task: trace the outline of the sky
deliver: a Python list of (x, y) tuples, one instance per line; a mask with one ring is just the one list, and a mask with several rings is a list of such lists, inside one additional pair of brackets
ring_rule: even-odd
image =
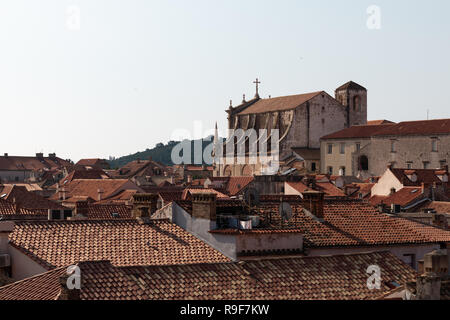
[[(368, 120), (381, 119), (399, 121), (427, 119), (427, 109), (430, 119), (450, 118), (450, 103), (448, 96), (450, 81), (450, 1), (374, 0), (309, 1), (295, 0), (0, 0), (0, 127), (3, 137), (0, 143), (0, 154), (33, 155), (37, 152), (52, 153), (66, 159), (119, 157), (154, 147), (157, 143), (170, 141), (175, 130), (184, 129), (194, 133), (194, 121), (201, 121), (204, 130), (212, 129), (217, 120), (220, 129), (227, 127), (226, 110), (231, 99), (236, 106), (242, 101), (242, 93), (251, 98), (255, 94), (254, 79), (260, 78), (260, 95), (264, 98), (324, 90), (334, 96), (334, 89), (352, 79), (368, 89)], [(367, 10), (374, 5), (379, 11)]]

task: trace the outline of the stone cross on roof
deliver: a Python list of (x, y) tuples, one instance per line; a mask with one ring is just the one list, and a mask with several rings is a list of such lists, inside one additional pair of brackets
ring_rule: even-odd
[(258, 78), (255, 79), (257, 80), (252, 83), (256, 84), (256, 91), (255, 98), (259, 98), (259, 84), (261, 84), (261, 83), (258, 79)]

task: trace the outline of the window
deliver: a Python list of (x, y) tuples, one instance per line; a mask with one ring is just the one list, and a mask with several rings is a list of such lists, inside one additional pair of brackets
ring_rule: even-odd
[(361, 148), (361, 144), (360, 143), (356, 143), (356, 152), (360, 152)]
[(316, 164), (317, 163), (313, 162), (311, 164), (311, 171), (314, 172), (315, 172), (317, 168), (316, 169)]
[(423, 168), (425, 169), (429, 169), (430, 165), (431, 164), (427, 161), (423, 162)]
[(404, 258), (403, 261), (407, 264), (413, 268), (415, 268), (416, 261), (416, 257), (415, 254), (403, 254)]
[(407, 162), (407, 169), (412, 169), (413, 165), (413, 162)]
[(333, 166), (332, 168), (331, 166), (327, 168), (327, 172), (329, 175), (333, 175)]
[(395, 140), (391, 140), (391, 153), (395, 153), (396, 151), (396, 142)]
[(438, 152), (438, 140), (435, 138), (433, 138), (432, 141), (432, 152)]
[(340, 146), (340, 154), (345, 154), (345, 143), (341, 143)]
[(333, 145), (332, 144), (328, 144), (328, 154), (332, 154), (333, 152)]
[(440, 162), (439, 160), (440, 166), (440, 168), (444, 168), (446, 166), (447, 162), (446, 160), (441, 160)]
[(344, 176), (345, 178), (346, 174), (346, 168), (345, 167), (341, 167), (340, 170), (339, 174), (341, 175), (339, 176)]
[(364, 155), (359, 157), (359, 170), (364, 171), (368, 171), (369, 169), (369, 161), (367, 157), (367, 156)]

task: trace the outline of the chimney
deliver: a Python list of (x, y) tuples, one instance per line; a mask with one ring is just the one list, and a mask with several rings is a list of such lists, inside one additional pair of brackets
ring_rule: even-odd
[(447, 218), (445, 214), (432, 213), (432, 224), (435, 226), (446, 229), (448, 228), (448, 222)]
[(158, 195), (156, 194), (134, 194), (132, 200), (132, 207), (133, 205), (132, 214), (133, 218), (138, 219), (142, 219), (149, 220), (152, 215), (157, 211), (157, 207)]
[(207, 220), (212, 221), (216, 221), (216, 206), (217, 194), (213, 193), (195, 193), (195, 191), (192, 195), (192, 214), (193, 218)]
[(49, 153), (48, 157), (51, 159), (55, 159), (56, 157), (56, 153)]
[[(76, 277), (78, 276), (74, 274), (73, 275), (67, 274), (65, 274), (59, 278), (60, 288), (60, 292), (57, 298), (57, 300), (81, 300), (80, 295), (81, 291), (81, 287), (77, 288), (76, 286), (72, 289), (69, 288), (70, 281), (71, 283), (70, 277)], [(79, 278), (81, 276), (79, 275), (78, 275)]]
[(425, 255), (423, 262), (419, 262), (419, 271), (425, 271), (417, 279), (414, 288), (414, 284), (409, 284), (407, 288), (411, 295), (411, 300), (440, 300), (441, 296), (441, 284), (442, 278), (447, 276), (448, 272), (448, 257), (446, 248), (440, 250), (436, 250)]
[(88, 201), (77, 201), (75, 204), (75, 210), (74, 212), (75, 216), (81, 215), (82, 216), (87, 217), (89, 213), (89, 208)]
[(100, 188), (96, 191), (98, 191), (98, 201), (104, 200), (103, 199), (104, 190)]
[(304, 208), (314, 215), (316, 217), (320, 219), (324, 219), (324, 197), (325, 193), (324, 192), (316, 191), (306, 191), (302, 193), (303, 197), (303, 204)]
[(8, 153), (4, 153), (4, 157), (8, 157)]
[(36, 153), (36, 158), (40, 158), (38, 159), (43, 158), (44, 154), (42, 153)]

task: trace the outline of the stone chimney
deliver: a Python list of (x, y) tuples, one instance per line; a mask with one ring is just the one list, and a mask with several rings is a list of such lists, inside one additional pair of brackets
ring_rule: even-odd
[(36, 153), (36, 158), (39, 158), (40, 159), (44, 157), (44, 154), (42, 153)]
[(102, 201), (103, 199), (104, 190), (100, 188), (96, 191), (98, 191), (98, 201)]
[(134, 194), (132, 200), (132, 207), (133, 205), (132, 214), (133, 218), (140, 219), (144, 218), (148, 220), (157, 210), (158, 194)]
[(407, 283), (407, 296), (409, 296), (411, 300), (440, 300), (441, 284), (442, 278), (446, 277), (448, 273), (448, 257), (446, 248), (440, 250), (436, 250), (425, 255), (423, 262), (419, 262), (419, 270), (424, 272), (418, 277), (416, 283)]
[(192, 214), (193, 218), (214, 221), (216, 221), (216, 206), (217, 194), (213, 193), (192, 193)]
[(324, 192), (316, 191), (306, 191), (302, 193), (303, 197), (303, 204), (304, 208), (314, 215), (316, 217), (320, 219), (324, 219), (324, 198), (325, 194)]

